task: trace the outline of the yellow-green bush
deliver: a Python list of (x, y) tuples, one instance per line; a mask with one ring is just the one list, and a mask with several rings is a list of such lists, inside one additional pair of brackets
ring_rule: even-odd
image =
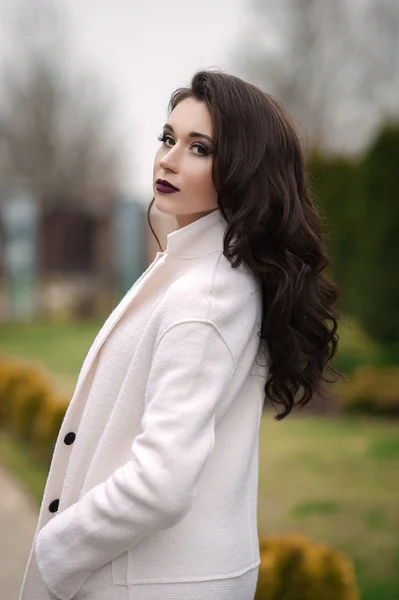
[(347, 382), (340, 381), (337, 387), (337, 391), (338, 399), (344, 412), (353, 413), (364, 413), (378, 415), (395, 416), (399, 416), (399, 367), (387, 367), (366, 366), (358, 368), (352, 376), (347, 378)]
[(0, 363), (0, 425), (4, 426), (8, 424), (12, 410), (14, 398), (18, 387), (23, 386), (23, 383), (26, 378), (26, 372), (22, 367), (20, 362), (12, 359), (5, 359), (1, 356)]
[(24, 376), (14, 390), (12, 400), (12, 410), (10, 411), (9, 426), (19, 436), (26, 440), (32, 439), (35, 419), (44, 404), (46, 398), (50, 393), (48, 382), (40, 372), (31, 368), (27, 368), (24, 372)]
[(55, 393), (44, 372), (34, 365), (19, 360), (7, 358), (0, 354), (0, 426), (5, 427), (23, 440), (31, 443), (33, 451), (42, 460), (48, 462), (51, 458), (59, 430), (68, 405), (69, 400)]
[(315, 544), (303, 535), (296, 534), (260, 538), (259, 542), (261, 561), (256, 592), (255, 600), (358, 600), (359, 596), (353, 564), (346, 555), (323, 544)]

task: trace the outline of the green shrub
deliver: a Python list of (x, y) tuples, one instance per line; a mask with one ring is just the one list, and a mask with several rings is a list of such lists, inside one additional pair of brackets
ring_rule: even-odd
[(358, 250), (356, 265), (352, 270), (352, 278), (355, 295), (352, 312), (357, 315), (363, 326), (371, 337), (381, 344), (399, 344), (399, 294), (397, 257), (399, 253), (399, 208), (397, 187), (399, 156), (399, 123), (392, 122), (384, 126), (378, 133), (372, 144), (364, 154), (359, 165), (359, 193), (362, 201), (356, 206), (356, 219), (351, 235), (355, 238)]
[(13, 403), (18, 389), (22, 389), (25, 384), (27, 377), (26, 369), (22, 367), (21, 362), (13, 359), (6, 359), (1, 356), (0, 363), (0, 426), (8, 426), (13, 408)]
[(70, 400), (55, 393), (45, 375), (38, 367), (22, 361), (8, 358), (0, 355), (0, 426), (7, 429), (12, 433), (31, 443), (34, 453), (43, 461), (48, 462), (51, 458), (60, 427)]
[(399, 416), (399, 367), (388, 367), (364, 366), (357, 369), (353, 375), (347, 378), (347, 382), (340, 381), (337, 388), (338, 400), (344, 412), (351, 413), (359, 413), (388, 416)]
[(353, 564), (346, 555), (323, 544), (315, 544), (303, 535), (293, 534), (281, 536), (275, 536), (268, 538), (260, 537), (259, 542), (261, 558), (255, 600), (358, 600), (359, 596)]
[(13, 432), (26, 440), (31, 439), (34, 429), (34, 425), (35, 419), (46, 398), (51, 392), (48, 383), (41, 373), (33, 369), (26, 369), (22, 381), (14, 390), (10, 415), (9, 424)]

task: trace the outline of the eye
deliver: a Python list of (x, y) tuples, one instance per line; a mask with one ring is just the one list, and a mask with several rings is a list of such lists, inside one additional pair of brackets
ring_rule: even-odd
[(157, 139), (165, 144), (167, 139), (172, 139), (171, 136), (167, 135), (162, 135), (164, 136), (158, 136), (158, 138)]
[[(206, 147), (199, 143), (194, 143), (192, 147), (196, 147), (204, 151), (203, 153), (204, 155), (208, 155), (209, 153), (208, 149)], [(201, 152), (200, 154), (202, 154)]]
[[(200, 155), (207, 155), (210, 153), (208, 149), (203, 145), (199, 143), (195, 143), (191, 146), (194, 148), (194, 147), (199, 148), (202, 152), (197, 153)], [(169, 139), (173, 141), (173, 138), (169, 135), (164, 135), (160, 136), (159, 135), (157, 139), (167, 145), (166, 142)]]

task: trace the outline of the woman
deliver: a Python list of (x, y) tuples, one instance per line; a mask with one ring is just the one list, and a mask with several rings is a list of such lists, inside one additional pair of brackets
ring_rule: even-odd
[(20, 600), (152, 600), (169, 598), (175, 600), (254, 600), (260, 560), (257, 526), (258, 448), (259, 427), (265, 398), (284, 407), (277, 419), (287, 416), (296, 402), (303, 404), (322, 387), (323, 372), (337, 348), (335, 303), (338, 289), (324, 271), (330, 264), (322, 243), (321, 225), (307, 188), (303, 154), (291, 120), (276, 100), (247, 82), (222, 71), (197, 71), (189, 87), (176, 90), (171, 99), (168, 120), (163, 129), (153, 171), (154, 199), (158, 210), (176, 217), (177, 229), (168, 235), (166, 250), (161, 251), (105, 322), (85, 360), (57, 439)]

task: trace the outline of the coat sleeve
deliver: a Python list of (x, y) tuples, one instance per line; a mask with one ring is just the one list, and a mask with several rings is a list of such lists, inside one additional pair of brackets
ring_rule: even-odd
[(202, 472), (213, 449), (215, 438), (215, 412), (230, 382), (234, 369), (234, 359), (228, 346), (213, 323), (206, 320), (173, 323), (162, 335), (155, 348), (146, 390), (146, 408), (142, 418), (142, 431), (134, 439), (131, 449), (131, 459), (103, 482), (90, 490), (77, 502), (58, 514), (39, 531), (35, 546), (36, 560), (44, 582), (52, 593), (60, 600), (71, 600), (92, 573), (157, 530), (173, 527), (187, 514), (195, 501)]

